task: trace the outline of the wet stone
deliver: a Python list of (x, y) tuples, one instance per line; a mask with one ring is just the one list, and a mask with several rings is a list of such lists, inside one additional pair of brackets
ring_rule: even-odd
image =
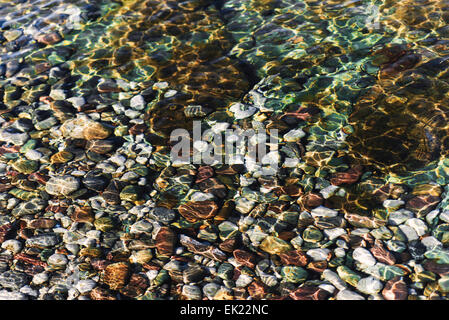
[(172, 221), (176, 219), (176, 213), (174, 210), (162, 207), (157, 207), (150, 211), (149, 216), (162, 223), (167, 224), (171, 223)]
[(291, 265), (300, 266), (302, 267), (306, 265), (308, 261), (306, 254), (304, 252), (297, 250), (292, 250), (278, 254), (283, 264), (287, 265)]
[(189, 221), (194, 222), (198, 220), (205, 219), (209, 219), (215, 216), (218, 210), (218, 207), (215, 202), (211, 201), (197, 201), (195, 202), (190, 202), (180, 206), (178, 209), (179, 213)]
[(54, 177), (50, 178), (46, 185), (46, 190), (49, 194), (54, 195), (61, 195), (66, 196), (78, 190), (80, 186), (79, 180), (73, 176), (65, 175), (66, 176)]
[(9, 270), (11, 271), (6, 271), (0, 274), (0, 285), (4, 288), (13, 290), (17, 290), (28, 283), (28, 277), (25, 273)]
[(252, 269), (254, 269), (254, 268), (256, 264), (256, 259), (255, 255), (249, 252), (247, 252), (243, 250), (237, 249), (238, 250), (234, 250), (233, 253), (234, 257), (239, 264), (246, 266)]
[(48, 234), (45, 234), (41, 235), (29, 238), (26, 241), (26, 246), (31, 247), (44, 248), (48, 247), (52, 247), (54, 246), (60, 242), (59, 238), (55, 235)]
[(167, 227), (161, 227), (156, 236), (156, 247), (160, 255), (169, 256), (173, 254), (174, 252), (174, 248), (176, 241), (176, 235), (173, 230)]
[(281, 239), (272, 236), (268, 236), (261, 243), (259, 248), (264, 251), (271, 254), (280, 254), (284, 252), (288, 251), (291, 249), (291, 245), (285, 241)]
[(386, 283), (384, 288), (382, 291), (382, 296), (387, 300), (406, 300), (408, 295), (408, 289), (406, 284), (401, 278), (397, 277), (395, 278), (390, 280)]
[(294, 283), (298, 283), (303, 282), (307, 279), (308, 275), (307, 271), (301, 267), (295, 266), (284, 266), (281, 271), (281, 275), (285, 281)]
[(124, 262), (117, 262), (119, 263), (114, 263), (107, 266), (103, 272), (102, 277), (102, 282), (109, 286), (109, 288), (113, 290), (117, 290), (123, 288), (128, 280), (129, 275), (130, 271), (130, 268), (128, 264)]

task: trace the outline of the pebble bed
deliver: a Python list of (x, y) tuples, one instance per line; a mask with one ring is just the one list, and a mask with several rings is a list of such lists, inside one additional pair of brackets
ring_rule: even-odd
[[(431, 300), (447, 299), (449, 288), (449, 144), (448, 137), (449, 93), (449, 3), (444, 0), (215, 0), (97, 0), (0, 0), (0, 300), (117, 300), (129, 299), (152, 300)], [(192, 129), (193, 120), (200, 120), (203, 131), (246, 130), (279, 131), (278, 150), (266, 155), (280, 160), (280, 167), (274, 176), (261, 174), (265, 163), (182, 165), (170, 161), (170, 131), (179, 128)]]

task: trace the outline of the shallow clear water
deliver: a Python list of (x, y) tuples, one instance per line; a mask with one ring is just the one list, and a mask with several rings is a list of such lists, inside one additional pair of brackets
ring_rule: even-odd
[[(372, 0), (324, 1), (300, 0), (203, 0), (181, 1), (153, 0), (93, 1), (83, 0), (61, 1), (0, 1), (0, 110), (3, 126), (22, 118), (32, 120), (33, 124), (46, 119), (49, 111), (56, 120), (46, 128), (29, 130), (30, 136), (52, 152), (83, 148), (86, 143), (58, 134), (59, 126), (82, 112), (108, 124), (115, 137), (135, 160), (133, 142), (150, 145), (153, 153), (150, 161), (142, 167), (131, 169), (147, 179), (142, 185), (145, 196), (124, 205), (127, 210), (150, 199), (158, 206), (174, 208), (189, 201), (193, 189), (209, 190), (193, 180), (190, 168), (174, 169), (168, 161), (170, 132), (178, 127), (191, 130), (193, 120), (201, 120), (206, 128), (225, 122), (235, 127), (253, 128), (259, 120), (267, 130), (276, 129), (283, 135), (293, 129), (302, 129), (306, 135), (294, 143), (280, 140), (281, 151), (300, 159), (295, 168), (284, 165), (275, 178), (277, 186), (298, 185), (305, 193), (316, 192), (332, 184), (342, 186), (344, 193), (326, 198), (325, 205), (343, 212), (386, 221), (388, 214), (378, 197), (400, 199), (399, 190), (434, 196), (431, 191), (436, 187), (438, 200), (432, 208), (446, 209), (449, 172), (448, 150), (449, 84), (449, 0), (432, 0), (376, 1)], [(99, 162), (107, 161), (109, 153), (87, 154), (87, 160), (72, 150), (74, 160), (59, 160), (42, 162), (39, 170), (31, 170), (49, 176), (93, 169)], [(249, 190), (241, 187), (236, 177), (222, 174), (219, 182), (228, 188), (219, 205), (223, 220), (227, 220), (225, 205)], [(238, 120), (229, 108), (237, 102), (255, 107), (258, 113)], [(118, 101), (128, 108), (135, 94), (143, 94), (146, 106), (133, 113), (119, 110)], [(181, 219), (173, 224), (177, 229), (214, 230), (213, 223), (197, 224)], [(8, 163), (22, 157), (17, 150), (4, 149), (1, 162)], [(291, 197), (287, 200), (267, 192), (259, 196), (264, 204), (280, 201), (297, 201)], [(33, 192), (42, 186), (23, 182), (14, 193)], [(83, 97), (84, 103), (77, 105), (63, 102), (74, 97)], [(26, 176), (9, 177), (7, 173), (4, 181), (30, 180)], [(89, 194), (81, 195), (79, 201), (89, 203)], [(354, 181), (342, 175), (348, 172), (357, 176)], [(111, 170), (112, 178), (118, 178), (122, 173)], [(191, 106), (201, 106), (201, 112), (192, 110)], [(87, 145), (89, 150), (106, 147)]]

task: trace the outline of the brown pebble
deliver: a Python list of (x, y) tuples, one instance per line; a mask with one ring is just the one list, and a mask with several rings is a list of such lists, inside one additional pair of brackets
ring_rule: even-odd
[(165, 256), (169, 256), (173, 255), (176, 242), (176, 235), (174, 231), (170, 228), (168, 227), (161, 227), (156, 236), (156, 247), (158, 251), (159, 254)]
[(113, 290), (118, 290), (122, 288), (126, 285), (130, 271), (130, 267), (128, 263), (122, 262), (117, 262), (119, 263), (114, 263), (107, 266), (103, 272), (102, 277), (102, 281), (106, 284)]
[(114, 294), (112, 294), (109, 290), (99, 287), (97, 287), (90, 291), (90, 298), (93, 300), (117, 300), (117, 299)]
[(338, 186), (344, 184), (350, 185), (358, 181), (362, 173), (362, 167), (360, 166), (354, 166), (354, 167), (345, 172), (340, 172), (333, 174), (330, 181), (332, 185), (334, 185)]
[(42, 34), (38, 36), (37, 35), (36, 41), (39, 41), (37, 42), (47, 45), (51, 45), (59, 42), (63, 39), (62, 38), (59, 34), (55, 32), (51, 32), (51, 33)]
[(294, 300), (324, 300), (326, 297), (328, 293), (322, 289), (318, 287), (312, 286), (303, 286), (294, 291), (290, 292), (290, 297)]
[(387, 300), (406, 300), (408, 295), (408, 291), (406, 283), (400, 278), (399, 277), (395, 277), (387, 282), (383, 290), (382, 291), (382, 296)]
[(209, 201), (194, 201), (181, 205), (178, 209), (180, 214), (190, 222), (195, 222), (199, 220), (205, 219), (209, 219), (215, 216), (215, 215), (218, 210), (218, 205), (213, 201), (207, 200)]
[(39, 218), (40, 219), (35, 219), (30, 222), (28, 226), (33, 229), (48, 229), (53, 228), (56, 224), (56, 220), (51, 219)]
[(373, 255), (379, 262), (384, 263), (389, 265), (393, 265), (397, 262), (393, 254), (389, 251), (384, 248), (377, 241), (375, 247), (370, 248), (370, 251)]
[(198, 173), (197, 171), (196, 179), (195, 183), (199, 183), (207, 179), (212, 177), (214, 175), (214, 171), (212, 167), (208, 166), (202, 166), (198, 168)]
[(233, 251), (233, 253), (234, 257), (239, 264), (249, 267), (250, 269), (254, 269), (256, 264), (257, 260), (255, 255), (249, 252), (239, 249)]
[(429, 195), (421, 195), (413, 198), (407, 201), (406, 205), (406, 209), (412, 211), (419, 216), (422, 216), (428, 213), (434, 209), (440, 201), (440, 197)]
[(77, 222), (86, 223), (93, 223), (95, 219), (91, 208), (89, 207), (75, 207), (74, 211), (70, 217), (73, 221)]
[(301, 205), (304, 209), (309, 210), (319, 206), (322, 205), (324, 200), (321, 194), (314, 192), (308, 192), (302, 196), (298, 199), (297, 203)]
[(258, 281), (253, 281), (248, 287), (248, 292), (250, 296), (254, 299), (259, 300), (265, 298), (267, 291), (266, 286), (262, 283)]
[(291, 250), (280, 254), (279, 256), (283, 264), (288, 265), (300, 266), (302, 267), (306, 265), (308, 261), (306, 254), (304, 252), (297, 250)]

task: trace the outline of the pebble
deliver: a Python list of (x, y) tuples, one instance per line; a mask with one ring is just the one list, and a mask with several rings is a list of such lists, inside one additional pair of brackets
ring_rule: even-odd
[(17, 240), (5, 240), (1, 245), (2, 248), (7, 250), (15, 254), (19, 253), (22, 249), (22, 247), (23, 247), (21, 242)]
[(50, 178), (47, 182), (45, 189), (49, 194), (54, 195), (60, 195), (67, 196), (72, 193), (76, 191), (80, 188), (80, 183), (78, 179), (72, 176), (68, 175), (58, 176)]
[(143, 96), (141, 95), (135, 95), (130, 101), (130, 107), (135, 110), (142, 110), (144, 109), (146, 104)]
[(383, 287), (382, 282), (372, 276), (370, 276), (365, 278), (360, 279), (357, 285), (357, 289), (361, 292), (370, 295), (375, 294), (381, 291)]
[(346, 284), (338, 275), (338, 274), (328, 269), (323, 271), (322, 276), (325, 280), (329, 281), (332, 285), (340, 291), (346, 289), (347, 285)]
[(338, 215), (338, 211), (324, 207), (325, 206), (319, 206), (319, 207), (312, 209), (311, 214), (314, 218), (320, 217), (324, 217), (329, 218), (335, 217)]
[(405, 204), (405, 202), (401, 200), (394, 200), (388, 199), (383, 202), (384, 209), (385, 208), (389, 210), (394, 211), (398, 209), (403, 205)]
[(97, 284), (95, 281), (88, 279), (86, 280), (81, 280), (76, 284), (76, 288), (81, 294), (85, 294), (91, 291), (95, 288)]
[(202, 294), (201, 290), (198, 286), (192, 285), (184, 285), (182, 288), (182, 293), (187, 299), (192, 300), (201, 300), (202, 296)]
[(257, 110), (257, 108), (249, 106), (246, 106), (240, 103), (236, 103), (231, 106), (230, 106), (229, 110), (234, 113), (234, 118), (237, 120), (244, 119), (249, 117), (253, 115)]
[(298, 141), (306, 135), (304, 131), (301, 129), (294, 129), (285, 134), (283, 137), (286, 142), (294, 142)]
[(336, 298), (338, 300), (367, 300), (362, 296), (352, 291), (347, 289), (345, 289), (338, 292)]
[(65, 268), (68, 262), (68, 260), (66, 256), (62, 254), (55, 253), (49, 257), (47, 261), (49, 265), (50, 265), (56, 268)]
[(395, 226), (399, 225), (403, 223), (409, 219), (414, 217), (414, 215), (411, 211), (403, 209), (401, 209), (390, 213), (388, 217), (388, 223)]
[(352, 255), (354, 259), (363, 265), (368, 266), (372, 266), (376, 264), (376, 260), (368, 250), (364, 248), (359, 247), (354, 250)]

